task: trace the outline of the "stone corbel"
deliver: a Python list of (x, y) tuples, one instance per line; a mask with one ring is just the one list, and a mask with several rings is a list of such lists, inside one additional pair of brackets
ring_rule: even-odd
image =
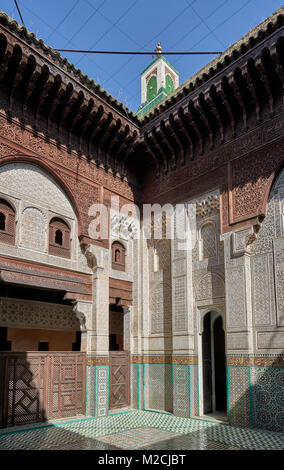
[(249, 253), (249, 249), (248, 248), (251, 243), (255, 240), (257, 235), (255, 226), (249, 226), (251, 227), (246, 227), (237, 231), (235, 231), (232, 235), (232, 247), (233, 255), (237, 255), (235, 256), (246, 254), (244, 253)]
[(104, 253), (101, 251), (97, 251), (94, 246), (94, 245), (83, 244), (81, 245), (84, 256), (86, 257), (87, 263), (90, 269), (94, 272), (96, 272), (98, 268), (103, 269), (105, 264), (104, 256)]
[(80, 328), (81, 332), (86, 332), (88, 328), (89, 324), (89, 318), (91, 314), (92, 303), (87, 303), (87, 302), (86, 302), (77, 301), (73, 302), (73, 310), (80, 323)]

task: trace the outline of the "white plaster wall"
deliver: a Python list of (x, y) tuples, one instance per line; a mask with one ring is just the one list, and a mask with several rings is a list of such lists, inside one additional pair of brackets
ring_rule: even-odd
[[(78, 232), (76, 216), (71, 203), (64, 191), (54, 179), (40, 167), (22, 162), (0, 165), (0, 197), (10, 201), (16, 210), (16, 230), (15, 247), (0, 242), (0, 253), (6, 255), (70, 269), (86, 272), (90, 272), (85, 259), (81, 253), (78, 240)], [(49, 222), (54, 217), (59, 217), (66, 221), (71, 229), (71, 259), (66, 259), (48, 254), (48, 230)]]

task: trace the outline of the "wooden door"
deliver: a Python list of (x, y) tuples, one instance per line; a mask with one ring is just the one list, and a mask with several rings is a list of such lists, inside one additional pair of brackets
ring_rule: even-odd
[(110, 401), (109, 405), (111, 409), (119, 408), (129, 406), (130, 402), (130, 357), (129, 352), (125, 351), (111, 351), (110, 354)]
[(212, 369), (211, 346), (211, 322), (210, 313), (205, 316), (204, 321), (204, 330), (202, 336), (202, 346), (203, 368), (203, 404), (204, 408), (203, 412), (206, 413), (212, 412)]

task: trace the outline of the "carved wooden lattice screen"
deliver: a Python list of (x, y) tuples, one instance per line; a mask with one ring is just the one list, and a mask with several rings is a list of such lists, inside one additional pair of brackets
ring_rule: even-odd
[(50, 352), (44, 353), (31, 352), (27, 353), (0, 353), (0, 427), (32, 423), (57, 418), (84, 415), (86, 407), (85, 395), (86, 385), (86, 357), (84, 353), (76, 352)]

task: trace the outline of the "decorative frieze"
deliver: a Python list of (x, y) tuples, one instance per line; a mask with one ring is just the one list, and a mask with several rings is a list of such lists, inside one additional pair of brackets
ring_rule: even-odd
[(159, 355), (155, 355), (147, 356), (149, 355), (139, 356), (135, 355), (131, 356), (131, 363), (144, 364), (142, 363), (147, 364), (147, 363), (152, 364), (166, 364), (189, 365), (197, 365), (198, 363), (198, 357), (196, 356), (187, 356), (179, 355), (181, 356), (173, 355), (167, 356), (166, 354), (165, 356)]
[(196, 301), (207, 300), (213, 300), (211, 299), (221, 298), (225, 296), (225, 285), (224, 280), (220, 274), (213, 272), (209, 272), (204, 274), (199, 275), (195, 273), (194, 285), (195, 297)]
[[(274, 239), (274, 251), (275, 273), (276, 290), (277, 316), (277, 326), (284, 326), (284, 237)], [(282, 346), (284, 346), (284, 342)]]
[(45, 329), (54, 330), (71, 330), (80, 331), (80, 323), (72, 309), (72, 306), (62, 305), (43, 302), (5, 298), (0, 298), (0, 326), (23, 328)]
[(263, 326), (275, 324), (274, 305), (274, 291), (273, 287), (274, 283), (273, 274), (273, 259), (272, 254), (255, 255), (251, 260), (252, 276), (252, 296), (253, 318), (255, 326)]
[(226, 274), (226, 295), (227, 301), (226, 305), (227, 309), (227, 327), (233, 329), (237, 328), (241, 329), (247, 326), (246, 294), (245, 285), (245, 268), (243, 264), (239, 265), (240, 266), (227, 267)]

